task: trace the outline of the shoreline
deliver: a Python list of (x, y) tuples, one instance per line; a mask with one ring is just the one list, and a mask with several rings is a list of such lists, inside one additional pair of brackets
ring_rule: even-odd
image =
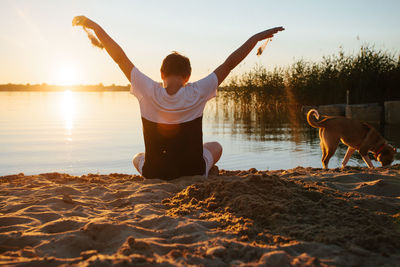
[(120, 174), (90, 174), (79, 176), (57, 173), (51, 173), (26, 176), (22, 174), (0, 176), (0, 263), (13, 265), (44, 264), (56, 265), (63, 264), (119, 264), (160, 265), (164, 266), (197, 264), (212, 265), (263, 265), (280, 266), (284, 265), (311, 266), (375, 266), (380, 265), (395, 266), (400, 260), (400, 163), (388, 168), (375, 168), (347, 167), (343, 169), (295, 168), (286, 170), (260, 171), (255, 169), (236, 171), (220, 170), (219, 175), (207, 178), (200, 176), (184, 177), (169, 181), (146, 179), (136, 175)]

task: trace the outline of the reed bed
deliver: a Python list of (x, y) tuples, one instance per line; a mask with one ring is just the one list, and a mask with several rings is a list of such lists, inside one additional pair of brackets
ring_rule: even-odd
[(384, 101), (395, 100), (400, 100), (400, 54), (377, 49), (372, 46), (362, 46), (356, 54), (345, 54), (342, 49), (336, 54), (325, 56), (318, 62), (300, 60), (287, 67), (268, 70), (263, 66), (256, 66), (252, 70), (241, 75), (231, 78), (221, 91), (220, 97), (227, 103), (231, 102), (236, 113), (241, 114), (265, 111), (270, 112), (287, 112), (302, 105), (314, 105), (346, 103), (346, 90), (350, 92), (350, 103), (355, 104), (378, 102), (382, 105)]

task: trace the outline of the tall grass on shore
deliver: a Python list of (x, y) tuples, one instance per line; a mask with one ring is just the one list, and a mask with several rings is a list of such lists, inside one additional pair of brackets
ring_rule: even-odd
[[(346, 54), (341, 50), (336, 54), (324, 57), (320, 62), (309, 62), (300, 60), (285, 68), (276, 68), (269, 70), (262, 66), (256, 66), (250, 71), (230, 79), (225, 87), (220, 88), (216, 103), (222, 107), (222, 114), (216, 117), (232, 124), (231, 128), (247, 134), (253, 138), (269, 139), (270, 131), (274, 131), (274, 138), (291, 136), (291, 140), (297, 141), (317, 138), (315, 130), (311, 130), (306, 125), (301, 109), (301, 105), (317, 105), (346, 103), (346, 90), (350, 91), (350, 103), (354, 104), (378, 102), (382, 105), (384, 101), (393, 100), (400, 100), (400, 56), (396, 53), (378, 50), (370, 46), (362, 46), (357, 54)], [(236, 125), (242, 125), (243, 129), (237, 129)]]
[(242, 75), (231, 78), (227, 85), (222, 88), (223, 94), (221, 94), (226, 101), (235, 101), (235, 111), (241, 113), (266, 111), (287, 112), (295, 106), (346, 103), (346, 90), (350, 91), (350, 103), (354, 104), (375, 102), (382, 103), (389, 100), (400, 100), (400, 54), (376, 49), (370, 46), (362, 46), (357, 54), (345, 54), (341, 49), (337, 54), (323, 57), (320, 62), (309, 62), (300, 60), (285, 68), (276, 68), (269, 70), (262, 66), (257, 66), (252, 70)]

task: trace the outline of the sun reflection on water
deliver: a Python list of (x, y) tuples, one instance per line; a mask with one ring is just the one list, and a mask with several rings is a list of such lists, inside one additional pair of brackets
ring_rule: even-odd
[(61, 110), (64, 120), (64, 124), (66, 139), (68, 141), (72, 141), (72, 132), (75, 114), (76, 114), (76, 101), (74, 93), (69, 90), (67, 90), (63, 92), (60, 108), (61, 106)]

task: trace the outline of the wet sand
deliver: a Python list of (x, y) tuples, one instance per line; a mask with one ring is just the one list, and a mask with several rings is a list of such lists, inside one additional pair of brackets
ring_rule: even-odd
[(388, 168), (371, 169), (350, 167), (343, 170), (337, 169), (326, 170), (300, 167), (291, 170), (259, 171), (252, 169), (244, 171), (229, 171), (221, 170), (217, 176), (203, 177), (183, 177), (169, 182), (160, 180), (145, 180), (141, 177), (121, 174), (71, 176), (67, 174), (52, 173), (29, 176), (21, 174), (0, 177), (0, 264), (36, 266), (78, 265), (89, 266), (127, 265), (150, 266), (158, 265), (253, 266), (398, 266), (400, 262), (400, 164)]

